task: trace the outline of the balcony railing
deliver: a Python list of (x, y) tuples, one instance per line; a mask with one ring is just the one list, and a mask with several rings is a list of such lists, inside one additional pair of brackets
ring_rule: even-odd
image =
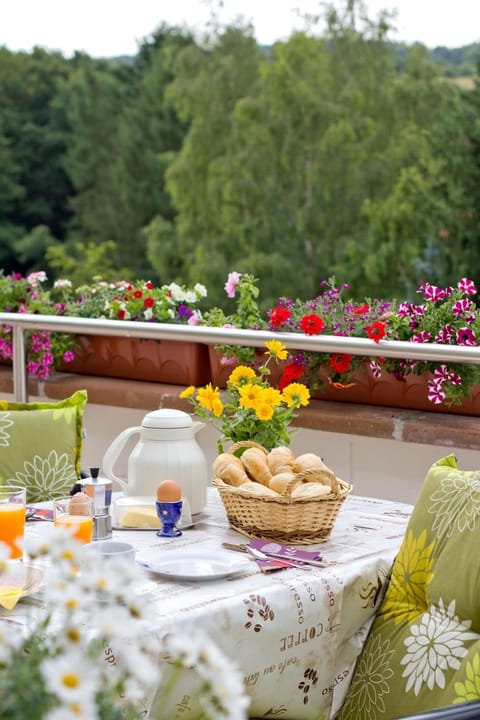
[(347, 353), (355, 355), (372, 356), (452, 363), (465, 363), (480, 364), (480, 347), (382, 340), (378, 344), (369, 339), (338, 336), (321, 335), (311, 336), (298, 333), (288, 333), (213, 327), (86, 318), (12, 313), (0, 313), (0, 325), (10, 325), (13, 329), (13, 386), (14, 396), (17, 401), (24, 402), (28, 400), (26, 356), (26, 331), (37, 330), (82, 334), (134, 337), (146, 339), (187, 341), (209, 344), (224, 344), (263, 347), (268, 340), (280, 340), (287, 349), (331, 353)]

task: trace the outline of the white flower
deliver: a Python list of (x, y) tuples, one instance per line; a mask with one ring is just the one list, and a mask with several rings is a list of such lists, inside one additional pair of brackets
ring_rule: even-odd
[(200, 703), (210, 718), (230, 720), (244, 720), (249, 704), (249, 700), (245, 693), (241, 674), (228, 657), (205, 636), (198, 633), (190, 633), (185, 636), (168, 636), (165, 641), (169, 653), (181, 660), (184, 665), (193, 669), (206, 682), (210, 689), (209, 693), (201, 694)]
[(182, 288), (176, 283), (170, 283), (166, 288), (169, 292), (171, 300), (172, 298), (176, 303), (185, 301), (185, 294)]
[(65, 703), (49, 712), (45, 717), (45, 720), (95, 720), (98, 716), (94, 703), (90, 702), (86, 702), (82, 699), (80, 701)]
[(146, 308), (144, 312), (144, 316), (147, 321), (149, 321), (153, 316), (153, 312), (152, 308)]
[(66, 562), (70, 565), (75, 562), (78, 564), (79, 560), (78, 554), (80, 550), (81, 546), (77, 540), (73, 538), (69, 529), (61, 527), (54, 527), (53, 523), (49, 525), (45, 524), (44, 531), (40, 536), (25, 536), (25, 549), (28, 555), (32, 560), (42, 556), (49, 555), (53, 562), (53, 568), (57, 567), (59, 562)]
[(99, 689), (98, 684), (98, 672), (81, 652), (72, 651), (52, 658), (45, 659), (42, 663), (40, 669), (47, 688), (61, 700), (67, 703), (77, 702), (82, 703), (94, 703), (96, 694)]
[(193, 291), (186, 291), (184, 294), (184, 301), (191, 304), (196, 302), (197, 300), (197, 296), (195, 292)]
[(72, 286), (72, 282), (68, 279), (59, 279), (54, 282), (54, 288), (60, 288), (64, 287), (71, 288)]
[(406, 691), (414, 690), (414, 694), (418, 695), (424, 682), (431, 691), (435, 685), (443, 689), (445, 685), (445, 677), (444, 672), (450, 668), (456, 669), (460, 668), (460, 661), (466, 654), (465, 641), (477, 638), (476, 634), (468, 631), (472, 622), (468, 620), (461, 622), (455, 614), (455, 599), (446, 609), (441, 598), (438, 607), (431, 605), (429, 610), (423, 614), (419, 623), (411, 626), (411, 634), (403, 641), (408, 651), (399, 663), (406, 666), (401, 677), (407, 677)]
[(194, 287), (194, 291), (196, 292), (199, 297), (207, 297), (207, 291), (206, 287), (202, 284), (198, 283), (196, 283)]
[(44, 282), (47, 280), (47, 276), (45, 272), (46, 271), (37, 271), (39, 272), (34, 272), (29, 274), (26, 279), (27, 279), (27, 282), (33, 286), (35, 286), (42, 282)]

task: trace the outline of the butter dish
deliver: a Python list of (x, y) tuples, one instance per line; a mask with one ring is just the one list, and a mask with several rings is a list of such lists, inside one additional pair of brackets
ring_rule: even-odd
[[(121, 530), (157, 530), (161, 528), (161, 524), (157, 516), (156, 509), (156, 498), (152, 496), (122, 496), (114, 499), (112, 506), (112, 524), (114, 529)], [(181, 518), (178, 524), (178, 528), (186, 528), (193, 525), (188, 499), (182, 498), (183, 502)]]

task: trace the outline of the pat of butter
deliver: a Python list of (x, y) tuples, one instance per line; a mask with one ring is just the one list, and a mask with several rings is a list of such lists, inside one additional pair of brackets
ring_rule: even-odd
[(156, 513), (156, 508), (142, 507), (129, 507), (122, 516), (119, 521), (119, 526), (125, 528), (151, 528), (153, 529), (162, 527)]

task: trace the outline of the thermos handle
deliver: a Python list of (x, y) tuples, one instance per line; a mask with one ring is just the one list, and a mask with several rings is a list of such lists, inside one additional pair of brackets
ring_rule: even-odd
[(102, 461), (103, 473), (111, 480), (119, 484), (126, 494), (128, 495), (128, 485), (124, 480), (115, 475), (114, 470), (114, 466), (121, 452), (127, 441), (132, 435), (141, 431), (141, 426), (127, 428), (121, 432), (114, 440), (106, 451)]

